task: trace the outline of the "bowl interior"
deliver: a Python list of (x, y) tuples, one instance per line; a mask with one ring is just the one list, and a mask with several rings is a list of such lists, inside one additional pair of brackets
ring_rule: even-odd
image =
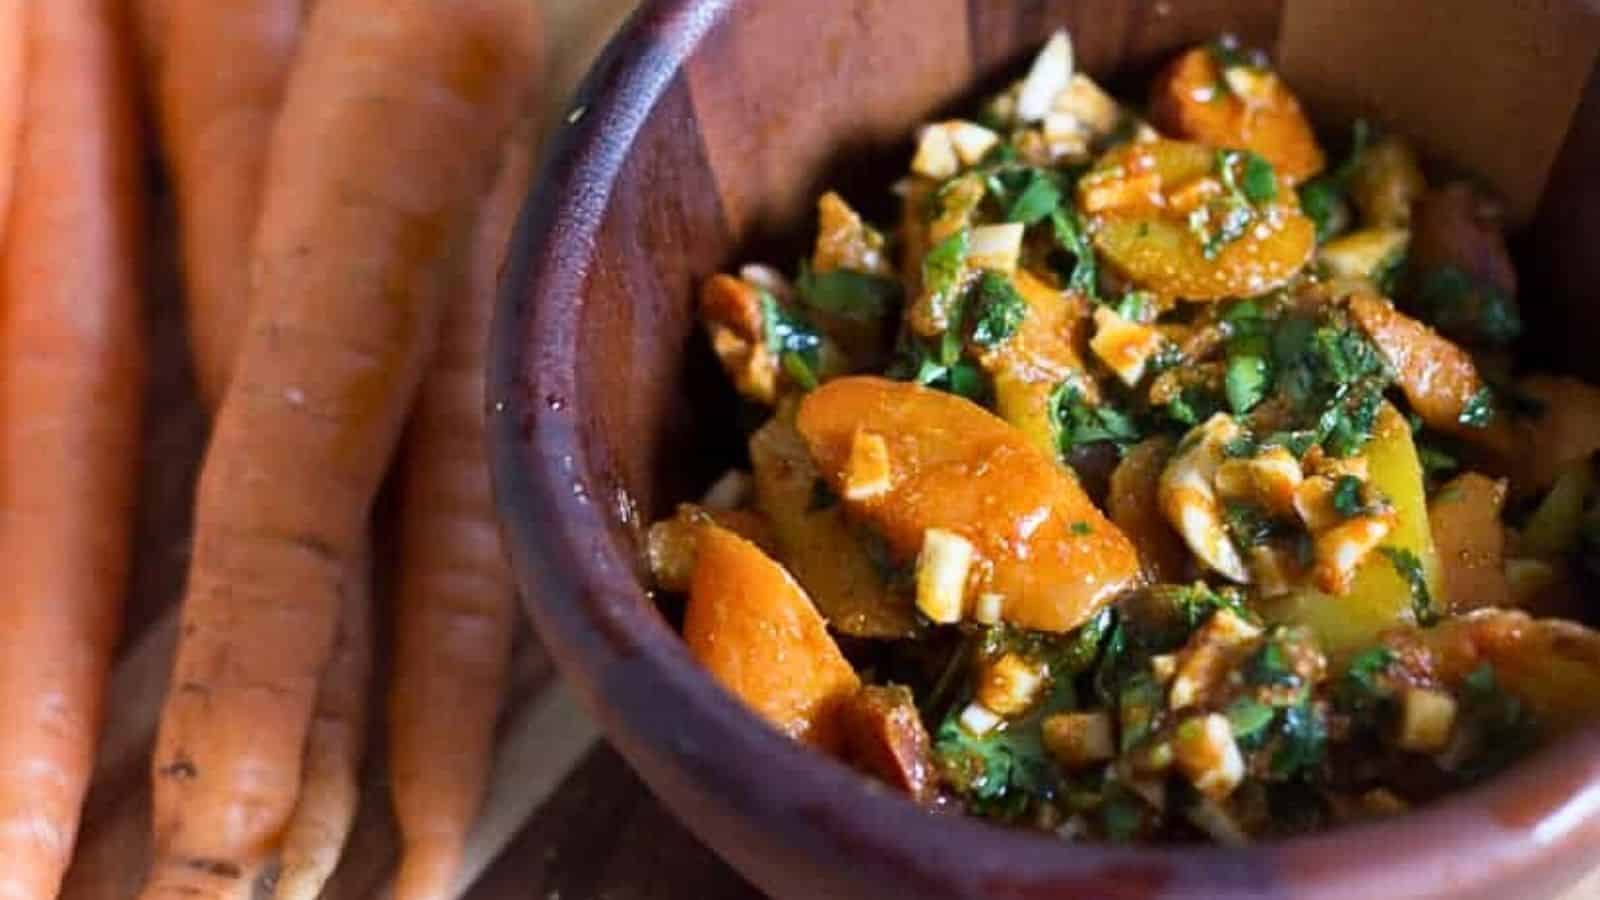
[[(529, 607), (556, 659), (584, 691), (618, 746), (687, 822), (760, 884), (796, 896), (864, 896), (876, 880), (923, 885), (931, 895), (1053, 896), (1119, 884), (1132, 896), (1220, 891), (1346, 895), (1364, 878), (1384, 896), (1433, 892), (1448, 849), (1455, 885), (1495, 896), (1509, 877), (1563, 880), (1583, 861), (1571, 842), (1600, 840), (1600, 814), (1588, 809), (1557, 837), (1501, 838), (1509, 802), (1522, 822), (1545, 822), (1600, 779), (1600, 753), (1592, 736), (1553, 749), (1515, 774), (1418, 817), (1419, 827), (1376, 826), (1292, 841), (1263, 853), (1165, 849), (1084, 851), (967, 822), (926, 816), (841, 768), (769, 734), (695, 668), (643, 585), (638, 548), (643, 525), (692, 495), (743, 452), (736, 405), (694, 323), (692, 299), (700, 280), (737, 262), (762, 258), (786, 268), (806, 249), (813, 200), (823, 187), (836, 187), (878, 221), (893, 220), (886, 185), (903, 171), (914, 124), (1001, 84), (1057, 26), (1071, 30), (1080, 69), (1134, 86), (1174, 50), (1230, 30), (1257, 46), (1277, 47), (1297, 4), (1273, 0), (1149, 2), (1114, 0), (821, 0), (747, 3), (671, 0), (647, 5), (603, 57), (578, 97), (512, 248), (491, 373), (496, 478), (510, 546)], [(1542, 357), (1585, 375), (1597, 370), (1586, 344), (1600, 300), (1600, 267), (1586, 237), (1600, 231), (1600, 91), (1590, 40), (1558, 132), (1530, 226), (1518, 235), (1524, 302)], [(1574, 3), (1558, 7), (1594, 36), (1598, 15)], [(1359, 876), (1338, 875), (1352, 850), (1370, 862)]]

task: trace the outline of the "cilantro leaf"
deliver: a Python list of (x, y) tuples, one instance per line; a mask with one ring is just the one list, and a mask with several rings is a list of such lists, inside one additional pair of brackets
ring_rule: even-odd
[(977, 307), (977, 317), (971, 338), (981, 346), (992, 347), (1005, 342), (1014, 334), (1026, 316), (1027, 305), (1008, 277), (993, 271), (984, 271), (976, 287)]
[(953, 294), (958, 285), (968, 251), (970, 239), (970, 230), (963, 228), (942, 241), (929, 250), (922, 261), (922, 279), (925, 290), (941, 299), (941, 305), (947, 305), (954, 301)]
[(1144, 435), (1131, 417), (1107, 404), (1096, 406), (1090, 405), (1075, 382), (1068, 380), (1057, 387), (1050, 401), (1050, 418), (1062, 456), (1067, 457), (1078, 446), (1109, 441), (1123, 450), (1139, 441)]
[(1421, 562), (1413, 552), (1404, 548), (1389, 546), (1377, 548), (1389, 560), (1401, 577), (1406, 582), (1411, 595), (1411, 604), (1414, 615), (1418, 623), (1428, 627), (1438, 621), (1439, 614), (1434, 606)]
[(809, 390), (817, 385), (816, 371), (819, 365), (819, 353), (822, 342), (819, 333), (799, 312), (786, 307), (768, 292), (764, 290), (760, 292), (765, 344), (777, 356), (782, 370), (799, 386)]
[(1054, 179), (1042, 171), (1034, 170), (1022, 191), (1010, 205), (1006, 214), (1006, 221), (1030, 226), (1055, 213), (1060, 205), (1062, 194)]
[(1493, 421), (1495, 410), (1493, 391), (1485, 385), (1469, 397), (1458, 416), (1458, 420), (1461, 424), (1476, 428), (1487, 428)]
[(1354, 518), (1366, 512), (1366, 507), (1362, 497), (1363, 481), (1355, 475), (1341, 475), (1336, 481), (1332, 498), (1333, 507), (1344, 518)]
[(1098, 298), (1098, 279), (1096, 259), (1084, 225), (1076, 210), (1069, 204), (1061, 204), (1050, 215), (1053, 232), (1057, 243), (1075, 259), (1066, 281), (1067, 289), (1089, 298)]
[(1524, 329), (1517, 303), (1513, 298), (1490, 285), (1478, 281), (1458, 267), (1447, 265), (1430, 271), (1417, 289), (1416, 304), (1423, 318), (1447, 335), (1466, 341), (1505, 345), (1520, 336)]
[(891, 314), (902, 298), (900, 284), (893, 279), (845, 269), (837, 269), (822, 273), (815, 272), (803, 260), (795, 286), (802, 304), (811, 309), (852, 319), (865, 320), (881, 319)]

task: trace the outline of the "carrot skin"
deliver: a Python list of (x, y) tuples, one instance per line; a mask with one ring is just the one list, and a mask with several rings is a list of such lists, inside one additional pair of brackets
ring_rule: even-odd
[(316, 710), (306, 740), (303, 780), (299, 800), (285, 834), (274, 900), (316, 900), (336, 866), (355, 817), (359, 801), (359, 775), (366, 738), (372, 648), (371, 562), (364, 553), (349, 570), (336, 645), (320, 684)]
[(252, 310), (199, 479), (196, 501), (196, 534), (175, 665), (152, 762), (156, 864), (141, 897), (241, 897), (279, 844), (298, 796), (305, 740), (339, 614), (339, 584), (364, 540), (370, 509), (436, 337), (442, 301), (463, 262), (477, 203), (485, 192), (526, 71), (533, 5), (519, 0), (319, 0), (309, 21), (274, 134), (252, 264)]
[(143, 329), (138, 267), (143, 191), (119, 4), (110, 0), (53, 0), (23, 5), (27, 91), (17, 158), (15, 190), (0, 273), (0, 566), (7, 588), (0, 595), (0, 897), (17, 900), (54, 898), (72, 851), (100, 723), (105, 677), (120, 629), (121, 605), (127, 582), (139, 460), (143, 370)]
[(515, 617), (515, 591), (498, 537), (484, 446), (484, 356), (502, 259), (530, 180), (533, 150), (527, 135), (508, 143), (495, 187), (481, 213), (465, 292), (443, 318), (439, 348), (424, 380), (406, 438), (407, 456), (402, 492), (401, 561), (396, 604), (396, 647), (389, 703), (390, 785), (403, 846), (394, 892), (394, 900), (436, 900), (450, 895), (490, 772), (495, 727), (505, 686)]
[(187, 320), (200, 392), (209, 410), (217, 408), (245, 328), (249, 303), (251, 241), (259, 218), (268, 144), (301, 33), (303, 0), (164, 0), (163, 40), (164, 60), (158, 80), (163, 145), (175, 178)]
[(0, 0), (0, 246), (3, 246), (17, 154), (17, 144), (20, 133), (25, 81), (24, 28), (24, 0)]

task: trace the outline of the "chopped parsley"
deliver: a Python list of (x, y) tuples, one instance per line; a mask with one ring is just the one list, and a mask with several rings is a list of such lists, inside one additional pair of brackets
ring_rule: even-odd
[(1062, 197), (1061, 189), (1050, 175), (1040, 170), (1033, 170), (1024, 188), (1010, 204), (1006, 214), (1006, 221), (1030, 226), (1055, 213), (1060, 205)]
[(1026, 303), (1008, 277), (993, 271), (984, 271), (976, 286), (976, 322), (973, 329), (972, 340), (983, 347), (993, 347), (1006, 341), (1015, 333), (1025, 317), (1027, 310)]
[(1069, 204), (1062, 204), (1050, 213), (1053, 233), (1058, 245), (1073, 257), (1073, 262), (1066, 276), (1066, 286), (1068, 290), (1092, 299), (1098, 297), (1098, 279), (1096, 259), (1084, 225), (1076, 210)]
[(782, 370), (798, 385), (806, 390), (816, 387), (821, 337), (814, 327), (797, 312), (782, 305), (770, 293), (763, 290), (761, 296), (765, 343), (771, 352), (776, 353)]
[(801, 303), (810, 309), (851, 319), (874, 320), (885, 318), (895, 310), (901, 300), (901, 287), (895, 279), (844, 269), (838, 269), (821, 273), (814, 271), (802, 260), (799, 275), (795, 284)]
[(1494, 396), (1491, 387), (1483, 386), (1469, 397), (1458, 415), (1458, 422), (1469, 427), (1482, 429), (1487, 427), (1492, 423), (1495, 412)]
[(1070, 527), (1071, 533), (1076, 536), (1086, 536), (1093, 533), (1093, 528), (1088, 522), (1082, 521), (1074, 521)]
[(1420, 625), (1429, 626), (1436, 623), (1440, 616), (1434, 606), (1421, 562), (1415, 554), (1408, 549), (1391, 546), (1377, 548), (1389, 560), (1408, 587), (1410, 593), (1411, 605), (1416, 620)]
[(1341, 475), (1336, 481), (1332, 497), (1332, 503), (1336, 511), (1345, 518), (1355, 518), (1368, 511), (1363, 499), (1363, 481), (1355, 475)]
[(1278, 533), (1278, 525), (1257, 506), (1245, 503), (1229, 502), (1224, 507), (1224, 520), (1230, 535), (1237, 544), (1247, 548), (1265, 543)]
[(1061, 455), (1065, 458), (1080, 446), (1110, 441), (1123, 451), (1143, 438), (1143, 432), (1129, 415), (1107, 404), (1095, 406), (1089, 404), (1076, 382), (1069, 380), (1058, 386), (1051, 398), (1049, 407), (1051, 420)]
[(1538, 734), (1536, 721), (1521, 700), (1501, 688), (1493, 664), (1485, 663), (1464, 678), (1459, 697), (1458, 727), (1466, 736), (1471, 752), (1455, 766), (1456, 774), (1468, 781), (1475, 781), (1496, 773), (1533, 748)]
[(1276, 745), (1270, 761), (1270, 772), (1275, 777), (1283, 780), (1311, 777), (1321, 767), (1325, 757), (1328, 734), (1326, 720), (1320, 708), (1308, 699), (1282, 710), (1278, 719)]

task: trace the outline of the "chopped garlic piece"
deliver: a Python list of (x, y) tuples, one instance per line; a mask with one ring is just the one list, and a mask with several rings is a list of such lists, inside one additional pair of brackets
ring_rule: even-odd
[(1357, 568), (1370, 552), (1375, 549), (1394, 527), (1395, 515), (1391, 513), (1370, 515), (1353, 518), (1317, 534), (1313, 541), (1313, 555), (1316, 561), (1313, 572), (1318, 588), (1327, 594), (1340, 595), (1347, 593)]
[(916, 564), (916, 606), (930, 621), (940, 624), (951, 624), (961, 621), (967, 577), (972, 564), (975, 552), (973, 545), (965, 538), (955, 532), (931, 527), (924, 534), (924, 542)]
[(1292, 515), (1295, 511), (1295, 492), (1302, 480), (1301, 463), (1285, 448), (1273, 445), (1252, 458), (1227, 459), (1218, 466), (1215, 483), (1218, 495), (1226, 501), (1236, 501), (1256, 504), (1276, 515)]
[(1047, 751), (1067, 769), (1076, 770), (1113, 759), (1116, 754), (1111, 716), (1103, 711), (1064, 713), (1049, 716), (1042, 724), (1042, 740)]
[(1067, 87), (1054, 98), (1053, 111), (1058, 114), (1065, 114), (1073, 117), (1091, 138), (1099, 139), (1116, 132), (1122, 121), (1122, 109), (1118, 103), (1088, 76), (1081, 73), (1074, 73)]
[(795, 291), (792, 283), (787, 277), (774, 267), (759, 262), (743, 265), (739, 270), (739, 279), (757, 288), (768, 292), (781, 301), (787, 302), (795, 299)]
[(704, 494), (701, 503), (704, 508), (729, 510), (744, 507), (752, 496), (754, 489), (754, 481), (750, 474), (738, 469), (728, 469)]
[(1193, 553), (1211, 569), (1238, 583), (1249, 583), (1251, 578), (1240, 552), (1231, 537), (1224, 522), (1222, 505), (1214, 490), (1215, 473), (1225, 457), (1224, 446), (1242, 432), (1229, 415), (1220, 413), (1190, 431), (1158, 479), (1158, 501), (1162, 512)]
[(1402, 228), (1368, 228), (1335, 238), (1320, 247), (1317, 253), (1316, 261), (1334, 277), (1372, 278), (1377, 276), (1385, 263), (1404, 251), (1409, 242), (1409, 230)]
[(1457, 713), (1457, 703), (1449, 694), (1439, 691), (1409, 686), (1403, 693), (1397, 743), (1403, 749), (1418, 753), (1438, 753), (1448, 745)]
[(1178, 727), (1174, 749), (1176, 762), (1179, 768), (1202, 795), (1217, 801), (1226, 799), (1243, 780), (1245, 773), (1245, 763), (1235, 741), (1228, 719), (1218, 712), (1187, 720)]
[(997, 593), (987, 592), (979, 595), (974, 605), (973, 616), (974, 621), (984, 625), (994, 625), (999, 623), (1003, 614), (1004, 597)]
[(886, 493), (891, 488), (891, 468), (887, 444), (882, 435), (859, 428), (853, 436), (851, 447), (844, 474), (843, 496), (851, 501), (865, 501)]
[(1226, 676), (1235, 655), (1233, 651), (1260, 637), (1262, 630), (1228, 609), (1219, 609), (1190, 638), (1181, 652), (1169, 688), (1168, 707), (1175, 710), (1204, 705), (1208, 695)]
[(1001, 723), (1002, 717), (978, 703), (974, 702), (967, 705), (959, 716), (959, 721), (962, 727), (975, 736), (981, 737), (991, 731)]
[(963, 120), (953, 120), (943, 124), (955, 152), (963, 164), (971, 166), (979, 163), (1000, 141), (999, 135), (989, 129), (975, 123)]
[(910, 165), (915, 174), (941, 180), (952, 177), (960, 171), (960, 160), (947, 129), (938, 124), (924, 126), (919, 135), (917, 150)]
[(1335, 508), (1333, 500), (1336, 484), (1333, 477), (1317, 475), (1302, 480), (1296, 487), (1293, 502), (1295, 512), (1310, 532), (1317, 533), (1332, 527), (1342, 521), (1345, 517)]
[(1014, 273), (1018, 264), (1025, 227), (1021, 222), (979, 226), (971, 230), (967, 262), (974, 268), (991, 270), (1007, 274)]
[(1172, 653), (1154, 655), (1150, 659), (1151, 673), (1157, 682), (1164, 685), (1170, 683), (1177, 671), (1178, 661), (1177, 654)]
[(1065, 30), (1058, 30), (1045, 45), (1034, 61), (1019, 91), (1015, 112), (1019, 120), (1025, 123), (1039, 122), (1049, 112), (1059, 94), (1068, 87), (1074, 67), (1073, 50), (1070, 37)]
[(1013, 653), (1007, 653), (981, 670), (976, 691), (976, 699), (987, 708), (1006, 716), (1019, 714), (1032, 705), (1045, 682), (1045, 674), (1040, 667)]
[(1155, 328), (1125, 319), (1110, 307), (1102, 306), (1096, 309), (1094, 316), (1096, 332), (1090, 342), (1091, 350), (1129, 387), (1136, 386), (1143, 378), (1149, 361), (1164, 345), (1164, 337)]

